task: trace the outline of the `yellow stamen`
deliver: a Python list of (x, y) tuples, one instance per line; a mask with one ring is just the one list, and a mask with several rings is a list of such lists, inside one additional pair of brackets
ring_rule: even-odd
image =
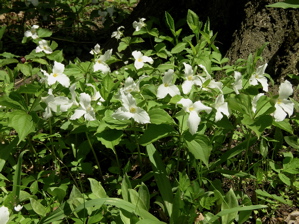
[(130, 113), (136, 113), (136, 111), (137, 111), (135, 107), (130, 107)]
[(58, 75), (59, 74), (55, 73), (54, 72), (53, 77), (57, 77)]

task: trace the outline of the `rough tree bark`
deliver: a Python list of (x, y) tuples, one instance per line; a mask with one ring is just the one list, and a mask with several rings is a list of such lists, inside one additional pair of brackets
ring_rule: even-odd
[[(250, 53), (253, 53), (266, 42), (269, 42), (263, 53), (263, 57), (269, 64), (266, 72), (270, 74), (274, 79), (280, 79), (284, 77), (288, 74), (298, 74), (299, 66), (298, 62), (299, 50), (299, 10), (287, 9), (268, 8), (265, 6), (278, 1), (276, 0), (180, 0), (182, 1), (166, 0), (161, 1), (153, 0), (141, 0), (130, 16), (121, 24), (117, 24), (114, 29), (121, 25), (125, 26), (128, 33), (132, 33), (132, 23), (140, 18), (146, 18), (155, 17), (164, 20), (164, 14), (166, 10), (174, 17), (175, 21), (186, 17), (188, 8), (197, 13), (202, 21), (206, 21), (209, 17), (211, 24), (211, 29), (218, 34), (216, 39), (221, 52), (229, 58), (233, 63), (237, 58), (242, 58), (246, 59)], [(114, 43), (110, 41), (106, 43), (106, 47), (111, 47)]]

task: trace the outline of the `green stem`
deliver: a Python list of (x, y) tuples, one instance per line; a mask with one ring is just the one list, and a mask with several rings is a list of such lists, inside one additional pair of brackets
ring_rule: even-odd
[(88, 135), (88, 133), (86, 133), (86, 135), (88, 142), (93, 154), (96, 161), (96, 165), (97, 164), (100, 176), (100, 179), (103, 184), (104, 182), (103, 174), (102, 172), (100, 164), (94, 149), (91, 143), (90, 139)]
[(134, 132), (134, 136), (136, 145), (138, 152), (138, 156), (139, 164), (141, 167), (142, 163), (142, 159), (141, 154), (140, 147), (137, 140), (137, 134), (135, 126), (135, 123), (132, 119), (132, 125)]

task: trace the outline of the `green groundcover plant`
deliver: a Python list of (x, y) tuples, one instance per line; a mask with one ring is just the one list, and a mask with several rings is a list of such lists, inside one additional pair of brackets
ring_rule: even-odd
[[(1, 192), (0, 223), (207, 223), (262, 223), (260, 217), (265, 216), (271, 217), (275, 208), (281, 204), (291, 205), (297, 201), (299, 164), (297, 156), (299, 147), (297, 136), (298, 130), (298, 103), (292, 97), (294, 88), (290, 82), (294, 75), (276, 84), (266, 72), (267, 63), (261, 57), (263, 47), (245, 60), (240, 58), (234, 65), (228, 65), (229, 59), (223, 58), (215, 44), (216, 35), (210, 30), (209, 21), (202, 23), (194, 12), (189, 9), (186, 22), (191, 34), (182, 36), (182, 27), (178, 27), (169, 13), (165, 12), (165, 19), (168, 30), (163, 32), (155, 27), (159, 22), (142, 18), (132, 24), (136, 31), (130, 36), (124, 36), (124, 27), (120, 27), (110, 35), (119, 41), (118, 49), (103, 50), (98, 43), (87, 53), (94, 57), (89, 61), (82, 61), (78, 58), (72, 61), (65, 60), (63, 51), (51, 37), (52, 32), (36, 24), (29, 27), (24, 34), (23, 43), (35, 42), (36, 48), (23, 57), (8, 52), (0, 53), (0, 138), (1, 142), (0, 157), (0, 178)], [(275, 85), (279, 85), (277, 90), (269, 91)], [(255, 193), (250, 195), (249, 188)], [(3, 26), (1, 34), (6, 30)]]

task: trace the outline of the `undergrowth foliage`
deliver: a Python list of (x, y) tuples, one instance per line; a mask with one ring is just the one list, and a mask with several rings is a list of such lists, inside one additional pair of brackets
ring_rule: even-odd
[[(275, 208), (281, 204), (293, 205), (297, 203), (299, 165), (298, 160), (298, 102), (292, 99), (293, 89), (291, 78), (276, 84), (265, 71), (267, 64), (261, 57), (263, 47), (246, 59), (240, 59), (233, 65), (228, 64), (229, 59), (223, 58), (215, 44), (216, 35), (210, 30), (209, 21), (203, 24), (194, 12), (189, 9), (186, 21), (191, 33), (181, 37), (182, 28), (178, 27), (169, 13), (165, 12), (165, 20), (171, 35), (155, 28), (155, 23), (144, 18), (133, 23), (135, 30), (131, 36), (124, 36), (123, 31), (127, 27), (120, 27), (111, 36), (120, 42), (117, 51), (103, 50), (99, 44), (85, 54), (94, 55), (91, 61), (82, 61), (78, 58), (73, 61), (67, 61), (60, 46), (51, 38), (52, 32), (38, 25), (31, 26), (25, 31), (23, 43), (34, 42), (37, 47), (19, 60), (20, 56), (7, 52), (0, 54), (0, 133), (1, 147), (0, 152), (1, 216), (6, 217), (9, 223), (214, 223), (253, 222), (262, 223), (261, 217), (274, 215)], [(279, 85), (277, 92), (269, 91), (269, 86)], [(5, 27), (0, 30), (3, 36)]]

